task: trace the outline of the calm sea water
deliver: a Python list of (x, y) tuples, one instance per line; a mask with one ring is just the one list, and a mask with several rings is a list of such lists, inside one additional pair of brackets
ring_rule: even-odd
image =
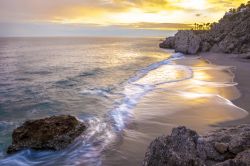
[[(155, 137), (170, 132), (171, 128), (177, 125), (186, 125), (194, 128), (201, 132), (206, 130), (211, 125), (228, 120), (244, 117), (246, 112), (229, 102), (240, 95), (233, 81), (233, 75), (230, 71), (231, 67), (215, 66), (197, 57), (187, 57), (169, 50), (163, 50), (158, 48), (159, 39), (155, 38), (132, 39), (126, 38), (0, 38), (0, 165), (132, 165), (140, 165), (149, 142)], [(60, 114), (68, 114), (73, 115), (90, 124), (89, 130), (66, 149), (58, 152), (40, 152), (29, 150), (25, 150), (14, 155), (7, 156), (5, 150), (11, 143), (11, 131), (28, 119), (35, 119)]]

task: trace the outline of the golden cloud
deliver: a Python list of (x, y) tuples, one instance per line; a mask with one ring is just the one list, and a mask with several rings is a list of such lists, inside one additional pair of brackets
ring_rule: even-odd
[[(0, 21), (10, 21), (14, 22), (18, 21), (27, 22), (51, 22), (68, 24), (72, 23), (93, 24), (97, 24), (101, 26), (110, 25), (130, 25), (131, 27), (158, 28), (162, 28), (165, 26), (172, 28), (179, 23), (177, 27), (186, 27), (190, 24), (196, 22), (211, 22), (216, 21), (230, 8), (239, 6), (240, 3), (244, 3), (248, 0), (69, 0), (17, 0), (0, 0)], [(199, 13), (199, 17), (197, 17), (197, 13)], [(167, 23), (174, 23), (172, 24), (165, 24)]]

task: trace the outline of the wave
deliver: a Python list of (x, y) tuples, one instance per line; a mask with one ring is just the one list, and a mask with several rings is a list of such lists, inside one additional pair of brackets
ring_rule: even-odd
[(109, 87), (105, 88), (97, 88), (85, 89), (81, 91), (80, 90), (80, 94), (85, 95), (95, 95), (104, 97), (108, 98), (108, 97), (112, 92), (113, 88)]

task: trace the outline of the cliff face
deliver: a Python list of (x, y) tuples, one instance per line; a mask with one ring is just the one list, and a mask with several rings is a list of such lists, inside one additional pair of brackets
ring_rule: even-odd
[(199, 31), (191, 30), (179, 31), (174, 37), (170, 37), (160, 44), (160, 47), (163, 48), (175, 49), (176, 52), (181, 52), (187, 54), (195, 54), (199, 52), (208, 52), (206, 51), (229, 53), (250, 53), (250, 7), (246, 7), (235, 13), (231, 12), (226, 13), (224, 17), (208, 31)]

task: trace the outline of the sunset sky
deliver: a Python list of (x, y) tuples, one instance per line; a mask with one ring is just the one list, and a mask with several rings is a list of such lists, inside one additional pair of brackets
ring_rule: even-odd
[(136, 36), (159, 36), (167, 32), (165, 30), (174, 30), (182, 28), (187, 28), (195, 22), (214, 22), (221, 18), (228, 9), (239, 6), (239, 4), (247, 2), (247, 0), (0, 0), (0, 36), (59, 36), (80, 35), (101, 36), (112, 35), (117, 36), (121, 35)]

